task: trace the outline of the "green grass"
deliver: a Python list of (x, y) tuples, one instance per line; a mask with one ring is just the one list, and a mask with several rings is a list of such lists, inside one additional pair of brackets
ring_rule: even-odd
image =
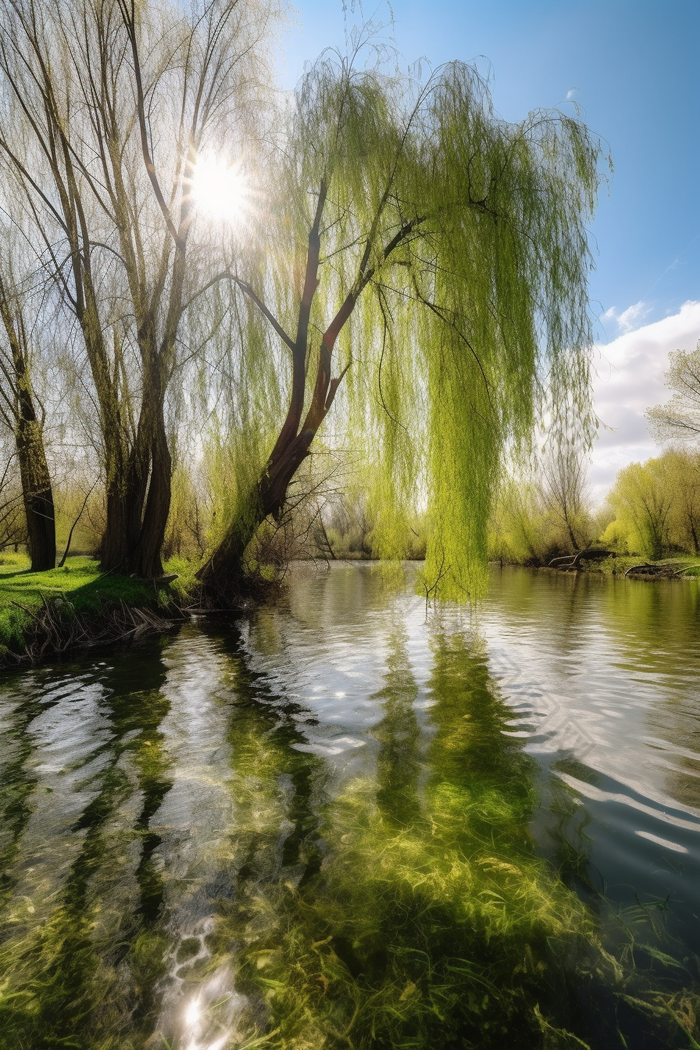
[(122, 600), (131, 606), (150, 607), (165, 607), (170, 597), (169, 590), (115, 574), (101, 574), (97, 562), (92, 558), (81, 556), (69, 558), (63, 568), (37, 573), (29, 572), (29, 558), (24, 554), (3, 553), (0, 557), (0, 660), (8, 651), (21, 652), (27, 630), (32, 622), (32, 615), (38, 613), (46, 600), (63, 599), (71, 604), (76, 613), (88, 614), (99, 611), (107, 604)]
[(177, 579), (170, 584), (170, 590), (176, 601), (185, 604), (189, 602), (198, 585), (195, 573), (204, 564), (202, 559), (191, 559), (181, 556), (172, 556), (164, 565), (165, 574), (177, 574)]
[(684, 566), (688, 566), (687, 570), (683, 575), (684, 577), (695, 578), (700, 577), (700, 556), (685, 555), (671, 558), (664, 559), (664, 563), (673, 564), (678, 570)]
[(689, 555), (681, 555), (655, 560), (649, 559), (642, 555), (619, 555), (615, 557), (609, 557), (602, 561), (589, 563), (584, 565), (584, 571), (596, 573), (601, 572), (606, 575), (624, 576), (625, 572), (634, 566), (646, 563), (658, 565), (672, 565), (676, 570), (688, 565), (688, 570), (683, 574), (683, 578), (695, 578), (700, 577), (700, 557)]

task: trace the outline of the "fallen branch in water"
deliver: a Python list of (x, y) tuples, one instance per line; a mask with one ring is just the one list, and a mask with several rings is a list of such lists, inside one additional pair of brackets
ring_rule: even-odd
[(663, 578), (668, 579), (677, 578), (691, 566), (685, 566), (679, 569), (674, 565), (666, 563), (641, 563), (632, 566), (624, 573), (625, 577), (641, 579), (654, 579)]

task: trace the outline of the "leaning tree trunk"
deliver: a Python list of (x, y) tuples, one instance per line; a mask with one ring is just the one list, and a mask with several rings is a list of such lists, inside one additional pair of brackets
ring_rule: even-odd
[[(331, 373), (332, 354), (339, 334), (353, 312), (359, 296), (372, 277), (370, 241), (364, 253), (357, 279), (322, 336), (318, 356), (314, 388), (304, 417), (306, 398), (308, 337), (311, 307), (318, 285), (318, 270), (320, 254), (320, 227), (327, 194), (325, 178), (321, 183), (314, 220), (309, 232), (305, 279), (298, 313), (296, 339), (291, 339), (263, 304), (263, 310), (292, 353), (292, 387), (288, 412), (263, 474), (254, 490), (243, 500), (227, 533), (209, 560), (196, 574), (202, 586), (202, 601), (225, 605), (240, 592), (244, 568), (243, 561), (246, 549), (260, 524), (269, 516), (278, 518), (284, 505), (288, 487), (298, 468), (307, 456), (318, 429), (330, 409), (347, 367), (334, 379)], [(397, 246), (414, 223), (409, 221), (384, 250), (387, 255)], [(251, 294), (250, 286), (236, 279), (238, 286), (247, 294)], [(257, 305), (262, 304), (256, 296), (252, 296)]]
[(239, 499), (234, 518), (224, 538), (219, 544), (213, 554), (196, 575), (202, 587), (203, 597), (206, 604), (224, 608), (229, 607), (231, 603), (242, 590), (241, 582), (244, 575), (244, 555), (259, 526), (265, 519), (259, 488), (257, 485), (250, 493)]
[(204, 600), (210, 604), (226, 607), (241, 594), (244, 588), (245, 569), (244, 562), (245, 553), (259, 526), (269, 517), (278, 518), (284, 506), (288, 487), (298, 468), (307, 456), (317, 429), (305, 426), (299, 434), (285, 438), (282, 432), (269, 461), (264, 474), (254, 488), (239, 501), (235, 516), (225, 536), (211, 557), (196, 575), (202, 586)]
[[(228, 593), (235, 592), (236, 581), (240, 580), (245, 550), (259, 525), (268, 515), (279, 516), (285, 501), (288, 486), (298, 468), (306, 457), (320, 425), (331, 407), (348, 365), (333, 379), (331, 371), (332, 356), (338, 336), (352, 314), (360, 296), (376, 275), (377, 269), (426, 220), (418, 215), (406, 221), (379, 250), (376, 238), (381, 213), (388, 199), (388, 188), (378, 209), (361, 258), (355, 279), (321, 338), (313, 392), (307, 402), (307, 353), (311, 308), (319, 283), (318, 273), (320, 257), (321, 227), (328, 188), (326, 178), (321, 179), (314, 218), (309, 233), (305, 277), (298, 313), (296, 338), (292, 338), (247, 283), (235, 277), (230, 277), (240, 290), (251, 298), (292, 352), (292, 388), (288, 412), (264, 472), (255, 490), (239, 511), (227, 534), (209, 560), (197, 574), (202, 586), (203, 600), (217, 599), (226, 601)], [(308, 409), (302, 423), (304, 407), (308, 402)]]
[(292, 344), (293, 360), (293, 380), (290, 404), (286, 418), (262, 476), (253, 492), (243, 500), (227, 533), (209, 560), (196, 575), (202, 586), (202, 598), (206, 603), (226, 605), (240, 593), (244, 572), (243, 560), (246, 549), (260, 524), (269, 516), (278, 518), (284, 505), (288, 487), (297, 470), (308, 455), (317, 432), (332, 404), (345, 371), (335, 378), (331, 377), (331, 356), (339, 333), (353, 309), (357, 296), (354, 291), (349, 294), (321, 340), (314, 389), (306, 415), (301, 423), (304, 404), (306, 334), (311, 301), (316, 287), (316, 269), (318, 258), (318, 236), (316, 227), (322, 212), (318, 209), (315, 226), (309, 238), (310, 245), (305, 286), (300, 309), (299, 329), (296, 342)]

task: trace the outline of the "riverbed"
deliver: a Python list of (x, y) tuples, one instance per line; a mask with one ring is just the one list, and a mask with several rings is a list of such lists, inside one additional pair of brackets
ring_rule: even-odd
[(240, 1048), (401, 1047), (692, 1047), (698, 1044), (700, 931), (700, 592), (694, 580), (657, 583), (493, 568), (488, 597), (476, 611), (428, 604), (416, 589), (417, 566), (407, 565), (400, 581), (369, 564), (294, 565), (283, 599), (236, 622), (202, 621), (140, 646), (4, 675), (0, 687), (0, 858), (0, 1047), (219, 1050)]

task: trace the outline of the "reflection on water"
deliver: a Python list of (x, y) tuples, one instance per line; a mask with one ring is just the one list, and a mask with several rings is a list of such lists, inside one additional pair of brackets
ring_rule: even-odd
[(689, 1047), (699, 1040), (697, 950), (700, 945), (700, 607), (695, 583), (652, 584), (505, 570), (494, 574), (489, 598), (474, 623), (459, 610), (426, 611), (412, 590), (388, 592), (369, 565), (335, 566), (328, 574), (299, 566), (285, 601), (238, 626), (187, 627), (176, 637), (103, 659), (7, 676), (0, 697), (0, 860), (0, 1047), (219, 1050), (236, 1047), (581, 1047)]
[(407, 639), (403, 624), (399, 621), (394, 627), (390, 636), (384, 687), (372, 695), (383, 715), (371, 733), (380, 744), (376, 767), (376, 803), (386, 823), (407, 827), (420, 820), (421, 810), (418, 784), (421, 767), (421, 731), (414, 705), (418, 697), (418, 689), (412, 673), (407, 646)]
[(529, 705), (534, 721), (527, 743), (547, 772), (557, 775), (584, 805), (592, 824), (590, 866), (599, 887), (623, 905), (668, 898), (673, 904), (668, 923), (693, 951), (700, 946), (700, 606), (698, 584), (678, 581), (663, 586), (591, 576), (571, 577), (509, 570), (495, 574), (481, 626), (489, 642), (492, 670), (513, 703)]

